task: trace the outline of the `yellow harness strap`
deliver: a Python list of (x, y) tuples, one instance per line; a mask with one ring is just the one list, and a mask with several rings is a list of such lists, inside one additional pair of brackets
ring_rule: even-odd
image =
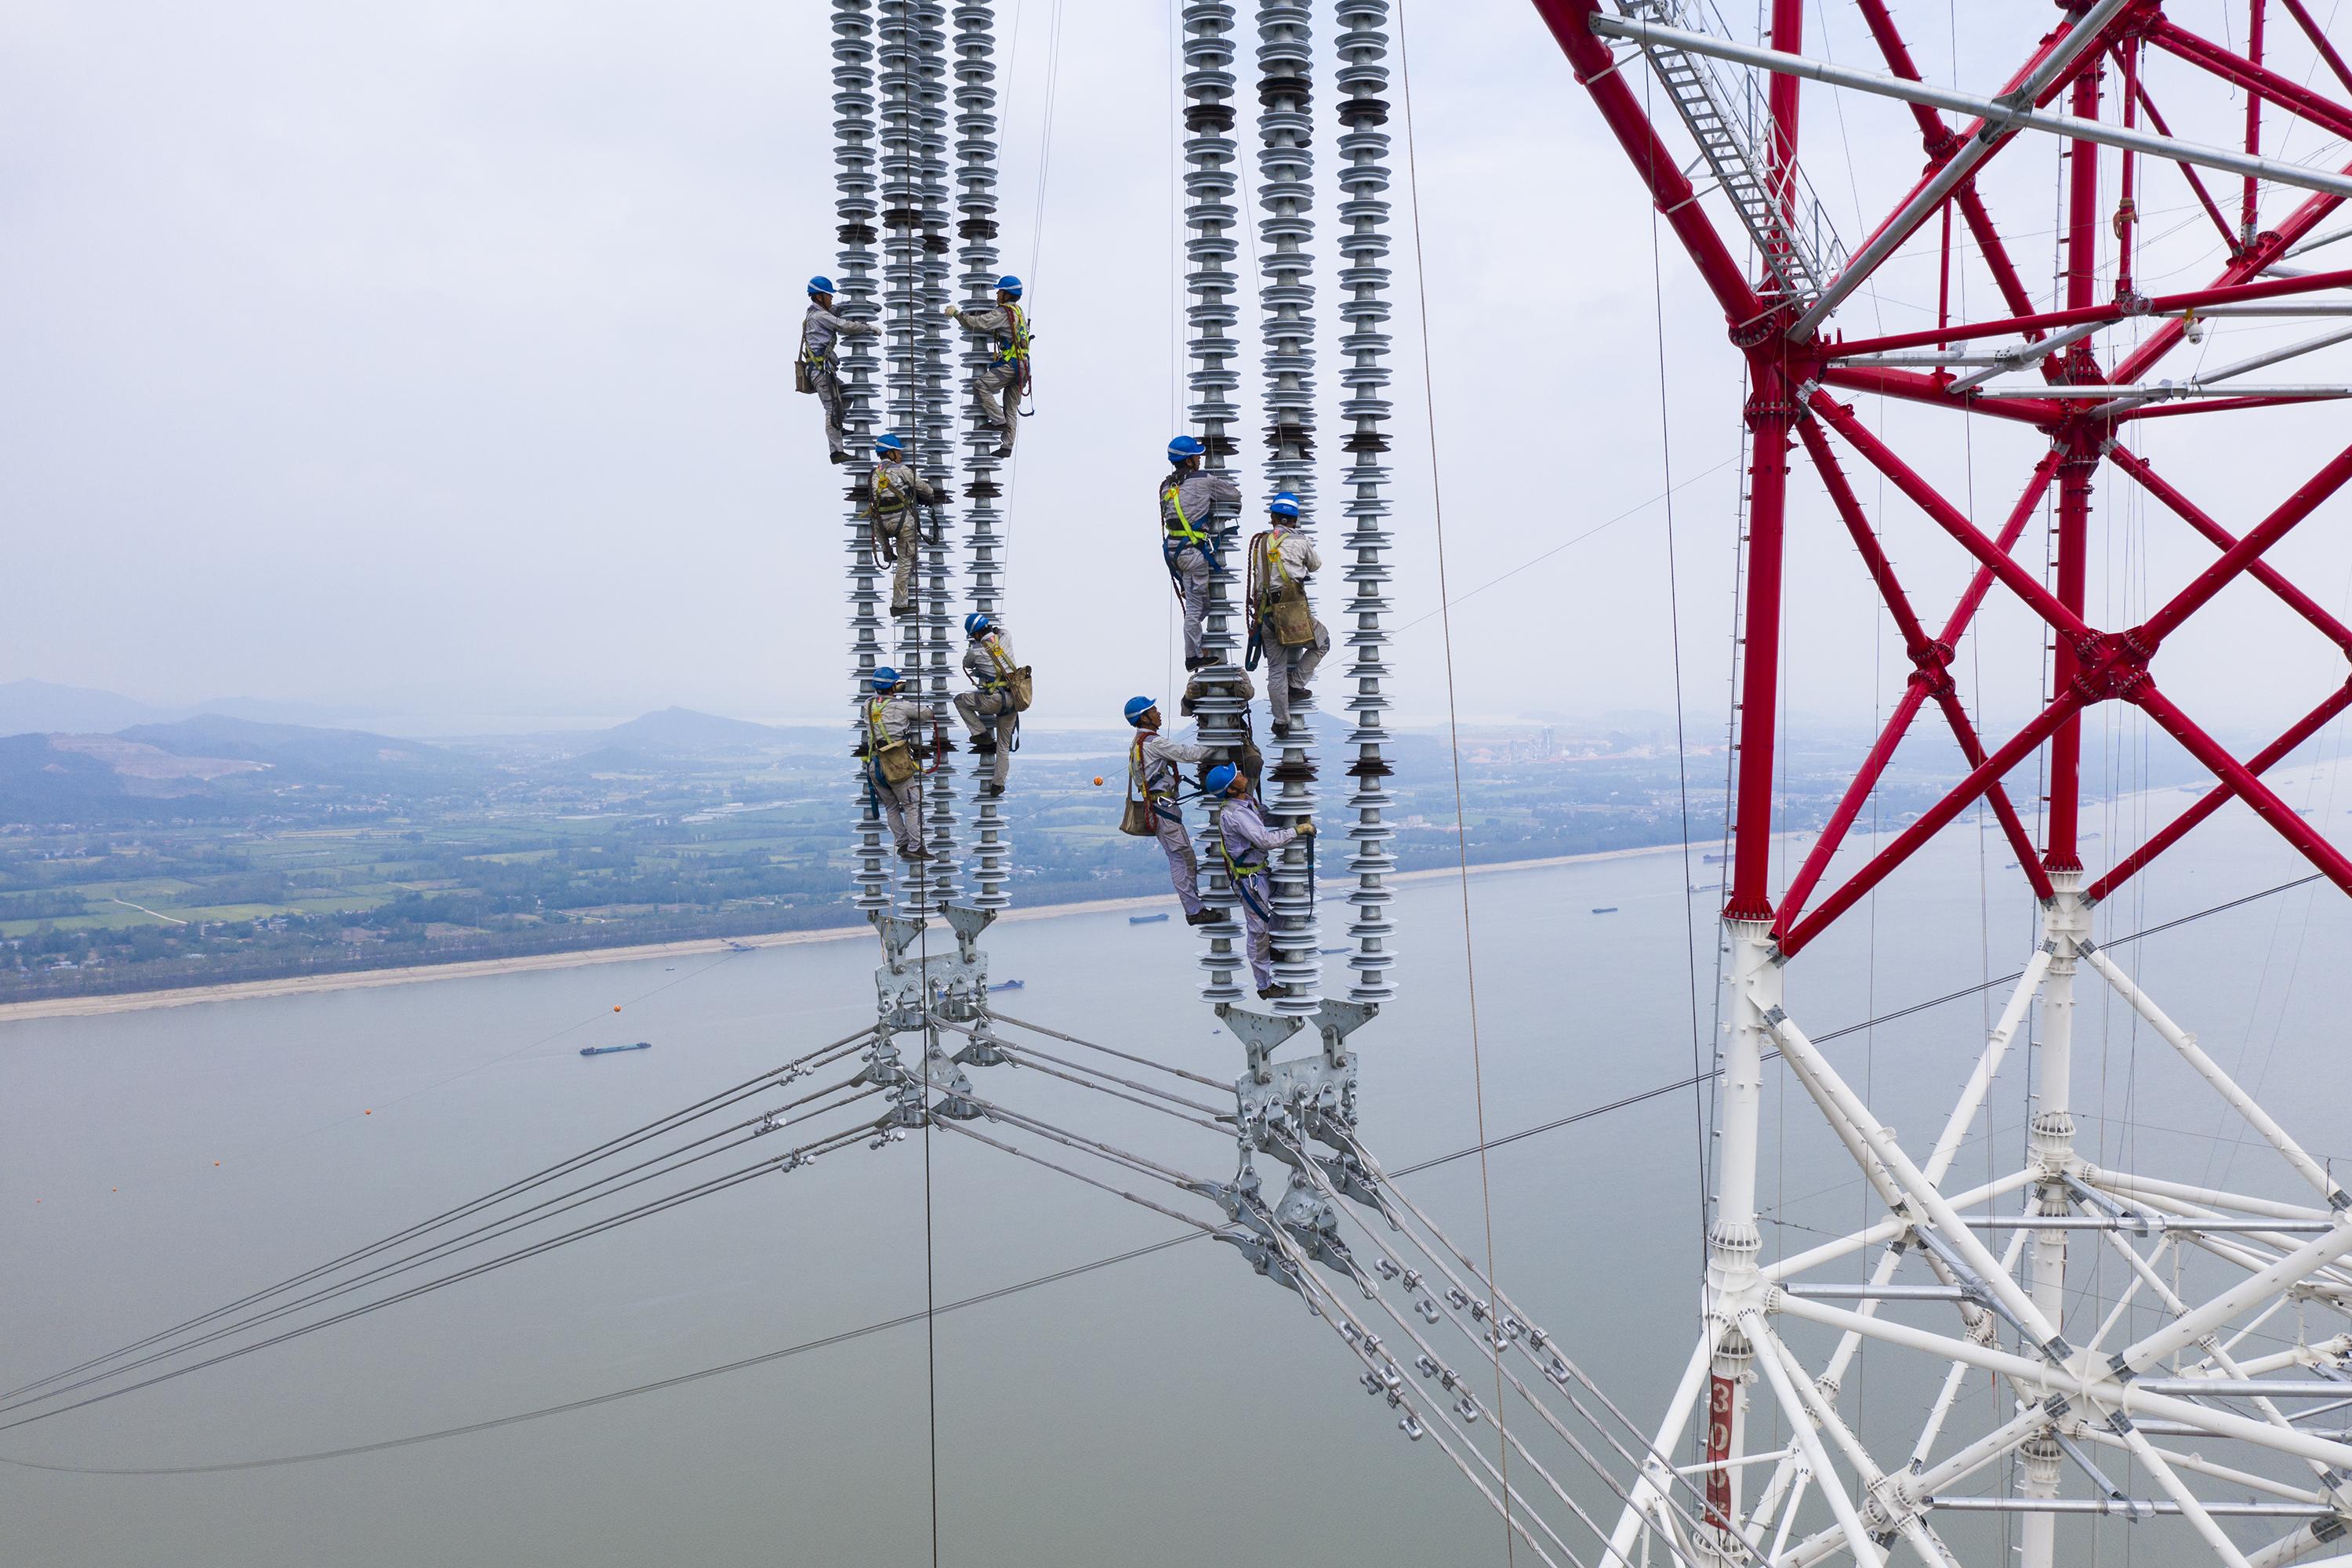
[(1205, 544), (1209, 537), (1191, 523), (1181, 501), (1181, 480), (1163, 489), (1161, 495), (1162, 504), (1173, 511), (1175, 521), (1171, 525), (1163, 517), (1163, 527), (1167, 537), (1195, 544)]

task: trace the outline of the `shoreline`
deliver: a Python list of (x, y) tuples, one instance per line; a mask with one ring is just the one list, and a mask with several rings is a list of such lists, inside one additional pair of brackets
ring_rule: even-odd
[[(734, 938), (711, 938), (493, 959), (487, 959), (86, 996), (56, 997), (0, 1004), (0, 1023), (98, 1016), (188, 1005), (501, 975), (682, 956), (718, 955), (739, 948), (753, 950), (869, 937), (873, 928), (862, 924)], [(1469, 866), (1472, 876), (1595, 863), (1709, 847), (1678, 843)], [(1174, 906), (1173, 892), (1010, 910), (999, 915), (999, 922), (1009, 923), (1092, 912), (1110, 913)], [(1461, 868), (1444, 867), (1393, 874), (1391, 884), (1459, 877)]]

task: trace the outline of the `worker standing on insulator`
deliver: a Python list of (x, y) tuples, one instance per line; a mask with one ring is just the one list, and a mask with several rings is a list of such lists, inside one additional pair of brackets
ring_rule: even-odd
[(1228, 763), (1212, 769), (1203, 782), (1208, 795), (1222, 800), (1218, 809), (1221, 853), (1229, 877), (1241, 900), (1245, 920), (1249, 962), (1261, 999), (1286, 996), (1289, 989), (1273, 983), (1271, 945), (1271, 906), (1273, 894), (1268, 869), (1270, 853), (1299, 838), (1313, 838), (1316, 827), (1310, 819), (1290, 828), (1272, 828), (1266, 822), (1248, 778)]
[(904, 684), (897, 669), (886, 666), (875, 668), (870, 678), (872, 689), (864, 705), (865, 735), (859, 751), (866, 763), (869, 789), (887, 818), (898, 855), (908, 861), (931, 858), (920, 837), (919, 782), (922, 771), (913, 742), (924, 721), (920, 705), (903, 694)]
[(1270, 527), (1251, 540), (1248, 595), (1252, 642), (1265, 659), (1273, 737), (1283, 738), (1290, 731), (1290, 701), (1309, 696), (1312, 678), (1331, 646), (1328, 629), (1312, 615), (1306, 586), (1322, 563), (1312, 539), (1298, 528), (1299, 503), (1295, 493), (1276, 493), (1269, 506)]
[(1159, 500), (1164, 561), (1183, 609), (1186, 669), (1191, 672), (1208, 663), (1202, 650), (1202, 626), (1213, 572), (1218, 565), (1210, 522), (1216, 504), (1237, 506), (1243, 498), (1239, 486), (1225, 475), (1202, 469), (1206, 448), (1198, 438), (1186, 434), (1171, 440), (1167, 451), (1172, 472), (1159, 484)]
[(993, 456), (1001, 458), (1012, 456), (1019, 416), (1019, 405), (1030, 387), (1030, 324), (1019, 303), (1024, 290), (1020, 278), (1009, 275), (999, 278), (993, 306), (966, 310), (950, 302), (944, 311), (969, 333), (989, 338), (992, 361), (974, 376), (973, 391), (983, 418), (1002, 434)]
[(1198, 893), (1198, 863), (1179, 803), (1182, 767), (1205, 761), (1212, 753), (1208, 747), (1169, 741), (1161, 733), (1163, 719), (1153, 699), (1138, 696), (1125, 704), (1125, 717), (1136, 731), (1130, 750), (1129, 821), (1122, 825), (1127, 832), (1156, 837), (1168, 859), (1171, 882), (1189, 925), (1213, 924), (1219, 917), (1204, 906)]
[(877, 336), (877, 328), (871, 323), (850, 320), (833, 313), (834, 284), (829, 278), (820, 275), (810, 279), (807, 287), (809, 303), (801, 331), (800, 350), (795, 370), (796, 390), (818, 396), (824, 417), (830, 460), (837, 465), (850, 460), (845, 446), (845, 395), (840, 378), (836, 347), (839, 338)]
[(979, 793), (985, 799), (1003, 795), (1012, 752), (1018, 743), (1018, 715), (1029, 706), (1033, 691), (1030, 668), (1017, 664), (1001, 629), (990, 616), (975, 613), (964, 618), (969, 642), (962, 659), (963, 671), (974, 683), (976, 690), (957, 694), (953, 702), (965, 725), (974, 755), (993, 759), (990, 775)]
[(875, 443), (875, 465), (869, 483), (868, 516), (871, 521), (874, 551), (882, 562), (894, 563), (891, 612), (895, 617), (914, 614), (912, 589), (918, 554), (920, 507), (937, 504), (936, 491), (906, 463), (904, 443), (896, 434), (884, 434)]

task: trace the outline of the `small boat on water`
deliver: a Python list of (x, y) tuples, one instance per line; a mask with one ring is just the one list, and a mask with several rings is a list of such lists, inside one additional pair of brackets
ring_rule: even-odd
[(1618, 912), (1618, 906), (1598, 906), (1592, 908), (1591, 912), (1597, 915)]
[(1024, 982), (1017, 977), (992, 984), (987, 988), (993, 993), (1024, 989)]
[(631, 1044), (622, 1044), (587, 1047), (581, 1049), (580, 1054), (584, 1057), (593, 1057), (610, 1054), (645, 1050), (651, 1048), (651, 1041), (640, 1041)]
[(1128, 922), (1131, 925), (1165, 922), (1171, 917), (1165, 911), (1157, 913), (1145, 915), (1129, 915)]

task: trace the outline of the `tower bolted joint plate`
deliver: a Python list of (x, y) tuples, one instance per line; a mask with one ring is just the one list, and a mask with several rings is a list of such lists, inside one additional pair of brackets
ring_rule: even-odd
[(932, 1007), (944, 1018), (966, 1023), (984, 1017), (988, 982), (987, 954), (973, 939), (990, 918), (985, 911), (948, 909), (945, 912), (959, 939), (954, 949), (942, 952), (913, 952), (923, 922), (878, 912), (874, 918), (884, 946), (886, 962), (875, 972), (878, 1022), (885, 1030), (896, 1033), (925, 1028)]

